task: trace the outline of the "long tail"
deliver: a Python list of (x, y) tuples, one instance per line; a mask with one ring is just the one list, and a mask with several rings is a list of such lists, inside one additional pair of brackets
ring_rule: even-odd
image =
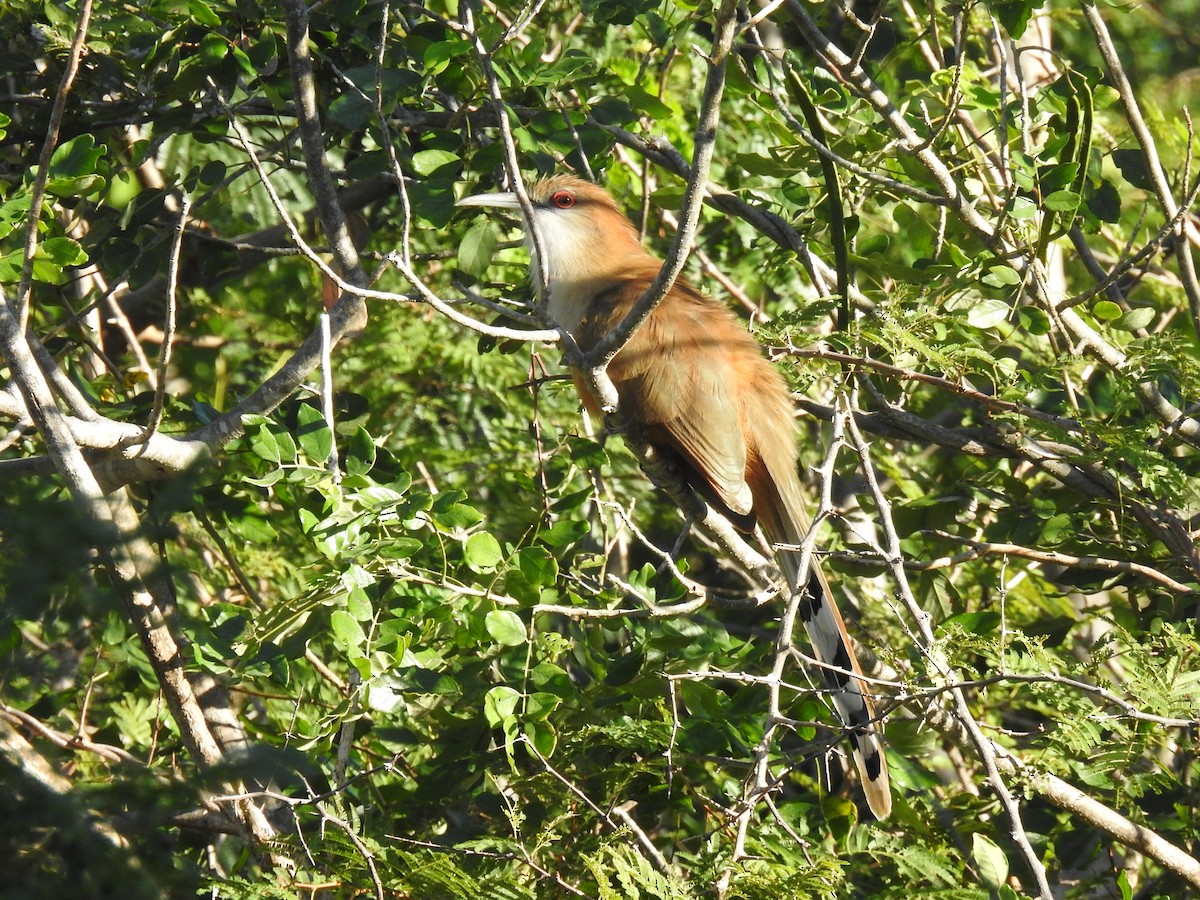
[[(889, 816), (892, 804), (886, 759), (873, 700), (865, 690), (866, 684), (843, 621), (824, 576), (814, 562), (800, 607), (800, 613), (817, 659), (831, 668), (822, 668), (822, 674), (840, 718), (851, 731), (854, 759), (860, 774), (867, 805), (878, 820)], [(798, 554), (786, 551), (779, 554), (781, 566), (788, 574), (789, 582), (795, 591), (798, 578)]]
[[(814, 558), (810, 564), (807, 583), (801, 583), (800, 552), (778, 551), (779, 564), (794, 595), (802, 594), (800, 613), (816, 657), (823, 664), (822, 675), (839, 716), (850, 731), (854, 758), (868, 806), (878, 820), (889, 816), (892, 804), (886, 760), (874, 704), (842, 618), (826, 579)], [(777, 501), (772, 510), (763, 509), (760, 519), (769, 538), (776, 542), (797, 545), (804, 541), (808, 528), (808, 518), (802, 504), (798, 479), (786, 472), (776, 472), (774, 491)]]

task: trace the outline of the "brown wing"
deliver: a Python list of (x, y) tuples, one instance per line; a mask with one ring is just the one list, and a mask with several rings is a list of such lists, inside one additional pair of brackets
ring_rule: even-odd
[[(752, 514), (753, 498), (745, 479), (747, 459), (734, 371), (727, 350), (716, 338), (728, 330), (713, 327), (714, 319), (728, 313), (686, 288), (676, 287), (613, 360), (608, 369), (626, 413), (646, 429), (648, 438), (677, 452), (699, 477), (698, 488), (704, 488), (734, 515), (744, 520)], [(582, 322), (578, 338), (582, 346), (591, 346), (619, 322), (647, 285), (630, 282)]]

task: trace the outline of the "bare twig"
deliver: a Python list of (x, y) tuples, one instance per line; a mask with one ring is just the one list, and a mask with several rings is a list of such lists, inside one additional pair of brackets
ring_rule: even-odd
[(118, 445), (118, 450), (134, 444), (147, 444), (158, 431), (162, 420), (176, 325), (178, 275), (184, 230), (191, 207), (190, 197), (185, 196), (182, 200), (169, 256), (163, 338), (160, 347), (151, 413), (146, 425), (139, 436), (127, 444)]
[[(492, 61), (494, 49), (486, 48), (474, 25), (474, 18), (470, 6), (464, 6), (461, 10), (465, 25), (463, 29), (470, 38), (484, 75), (491, 105), (494, 109), (504, 151), (504, 164), (508, 174), (511, 190), (517, 197), (526, 232), (533, 249), (534, 265), (531, 272), (539, 302), (539, 310), (546, 318), (546, 306), (549, 296), (549, 276), (548, 259), (543, 249), (545, 245), (534, 215), (533, 207), (525, 189), (515, 142), (508, 120), (508, 111)], [(574, 350), (573, 342), (565, 340), (569, 349)], [(565, 339), (569, 339), (569, 335), (559, 329)]]
[(860, 366), (872, 369), (896, 378), (921, 382), (955, 393), (980, 405), (1013, 413), (1044, 422), (1071, 432), (1078, 432), (1082, 428), (1077, 421), (1045, 412), (1036, 408), (995, 397), (941, 377), (886, 363), (864, 356), (856, 356), (822, 348), (808, 349), (788, 349), (788, 355), (803, 358), (826, 359), (847, 366)]
[(113, 745), (95, 742), (82, 735), (69, 735), (51, 728), (26, 711), (17, 709), (6, 704), (0, 704), (0, 714), (14, 724), (24, 728), (63, 749), (86, 751), (108, 761), (129, 764), (144, 768), (145, 764), (136, 757), (119, 747)]

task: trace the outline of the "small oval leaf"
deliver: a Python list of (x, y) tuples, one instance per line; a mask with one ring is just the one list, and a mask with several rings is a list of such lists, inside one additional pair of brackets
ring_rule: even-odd
[(494, 640), (504, 646), (519, 646), (527, 643), (527, 631), (524, 622), (517, 613), (510, 610), (492, 610), (485, 615), (485, 627)]
[(1008, 862), (1006, 856), (999, 846), (983, 834), (977, 833), (973, 835), (972, 853), (982, 880), (987, 887), (998, 888), (1006, 882), (1008, 875)]
[(467, 539), (464, 549), (464, 556), (466, 563), (471, 570), (480, 573), (492, 572), (499, 565), (503, 558), (502, 550), (497, 539), (487, 532), (477, 532)]

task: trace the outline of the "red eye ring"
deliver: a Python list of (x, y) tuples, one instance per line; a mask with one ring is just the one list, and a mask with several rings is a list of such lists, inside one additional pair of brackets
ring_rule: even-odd
[(571, 209), (576, 203), (576, 198), (571, 192), (564, 190), (560, 190), (553, 193), (550, 199), (551, 203), (556, 207), (560, 209)]

